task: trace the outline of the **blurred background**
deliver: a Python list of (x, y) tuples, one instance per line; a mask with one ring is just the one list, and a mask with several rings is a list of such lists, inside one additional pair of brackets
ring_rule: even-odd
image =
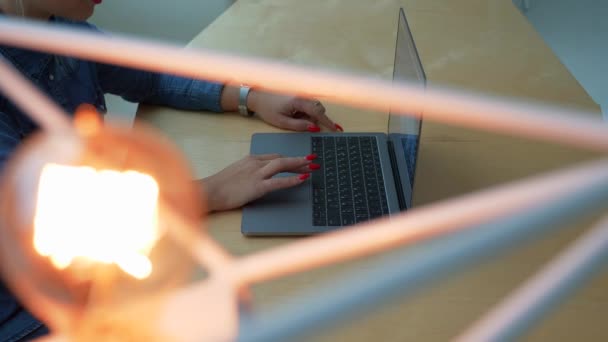
[(514, 2), (558, 57), (590, 95), (602, 108), (604, 119), (608, 121), (608, 20), (608, 1), (602, 0), (514, 0)]

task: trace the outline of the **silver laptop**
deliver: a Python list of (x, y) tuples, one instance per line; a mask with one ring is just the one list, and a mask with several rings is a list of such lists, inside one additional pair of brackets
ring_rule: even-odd
[[(269, 236), (308, 235), (330, 231), (409, 209), (412, 205), (412, 193), (421, 123), (421, 113), (411, 116), (404, 116), (391, 113), (389, 120), (388, 134), (378, 133), (261, 133), (252, 135), (251, 154), (279, 153), (285, 156), (299, 156), (316, 153), (318, 157), (314, 162), (321, 165), (321, 169), (312, 172), (310, 181), (293, 188), (273, 192), (247, 205), (243, 211), (241, 231), (246, 236)], [(400, 9), (394, 65), (393, 80), (416, 80), (424, 87), (426, 79), (403, 9)], [(290, 176), (281, 174), (276, 177)]]

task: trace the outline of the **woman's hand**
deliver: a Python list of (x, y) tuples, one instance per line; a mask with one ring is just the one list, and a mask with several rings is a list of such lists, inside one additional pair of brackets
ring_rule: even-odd
[[(247, 105), (248, 109), (256, 113), (256, 115), (264, 121), (274, 126), (288, 130), (318, 132), (321, 130), (320, 126), (324, 126), (331, 131), (343, 131), (342, 127), (327, 117), (325, 108), (320, 101), (297, 97), (276, 94), (254, 89), (249, 92), (247, 99)], [(238, 111), (239, 95), (240, 87), (226, 85), (223, 90), (220, 100), (222, 111)]]
[[(311, 161), (316, 157), (312, 155), (305, 157), (283, 157), (276, 154), (266, 155), (248, 156), (232, 164), (218, 173), (202, 180), (197, 181), (202, 185), (202, 191), (207, 195), (208, 211), (215, 211), (227, 210), (237, 208), (270, 192), (280, 189), (296, 186), (304, 182), (309, 177), (309, 173), (321, 167)], [(292, 176), (272, 178), (276, 173), (291, 172), (300, 174)]]
[(325, 107), (319, 101), (296, 97), (274, 94), (253, 90), (249, 93), (247, 101), (249, 108), (259, 117), (264, 121), (274, 126), (285, 129), (296, 131), (301, 131), (320, 132), (320, 124), (332, 131), (343, 131), (342, 127), (327, 117)]

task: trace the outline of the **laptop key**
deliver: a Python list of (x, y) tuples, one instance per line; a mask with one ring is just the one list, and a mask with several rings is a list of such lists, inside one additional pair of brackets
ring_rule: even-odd
[(328, 204), (331, 203), (339, 203), (339, 195), (337, 191), (327, 191), (326, 198)]
[(313, 217), (313, 224), (317, 226), (326, 226), (327, 224), (327, 220), (326, 216), (320, 216), (316, 217)]
[(370, 207), (370, 217), (371, 219), (375, 218), (380, 217), (382, 216), (382, 212), (381, 208), (377, 207)]
[(355, 218), (356, 223), (364, 222), (369, 220), (369, 218), (367, 214), (357, 214), (356, 213)]
[(320, 168), (319, 170), (316, 171), (312, 173), (312, 188), (315, 189), (324, 189), (325, 187), (324, 175)]
[(345, 226), (356, 224), (354, 215), (343, 215), (342, 220), (342, 224)]
[(356, 200), (354, 201), (354, 206), (356, 213), (363, 213), (367, 214), (368, 212), (367, 202)]
[(313, 221), (313, 225), (316, 226), (325, 226), (327, 225), (327, 221), (325, 217), (321, 218), (314, 218)]
[(383, 214), (388, 214), (388, 208), (387, 201), (384, 197), (382, 200), (381, 198), (381, 202)]
[(353, 196), (352, 193), (349, 188), (340, 187), (339, 196), (340, 203), (344, 203), (347, 202), (352, 201)]
[(339, 212), (336, 211), (335, 213), (332, 213), (332, 216), (328, 215), (327, 221), (327, 225), (330, 226), (339, 226), (343, 225), (341, 223), (340, 216)]
[(313, 205), (313, 216), (315, 212), (316, 213), (317, 213), (319, 217), (323, 217), (327, 215), (327, 204), (323, 202), (324, 203), (316, 204), (318, 205)]
[(353, 207), (351, 206), (345, 206), (347, 207), (342, 207), (341, 210), (343, 216), (354, 216), (354, 214), (355, 212)]
[(325, 203), (326, 197), (325, 190), (323, 189), (314, 189), (313, 187), (313, 202), (314, 204), (315, 200), (319, 201), (319, 203)]

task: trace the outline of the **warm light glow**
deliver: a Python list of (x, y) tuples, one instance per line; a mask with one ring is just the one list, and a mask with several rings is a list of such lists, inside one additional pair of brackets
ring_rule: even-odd
[(96, 170), (90, 167), (79, 167), (49, 164), (43, 168), (40, 180), (34, 224), (34, 249), (42, 255), (50, 257), (53, 265), (60, 269), (64, 269), (76, 263), (87, 265), (95, 263), (116, 264), (120, 269), (136, 278), (141, 279), (148, 277), (152, 271), (152, 265), (148, 257), (150, 251), (160, 236), (157, 207), (159, 190), (157, 182), (149, 175), (134, 171)]

